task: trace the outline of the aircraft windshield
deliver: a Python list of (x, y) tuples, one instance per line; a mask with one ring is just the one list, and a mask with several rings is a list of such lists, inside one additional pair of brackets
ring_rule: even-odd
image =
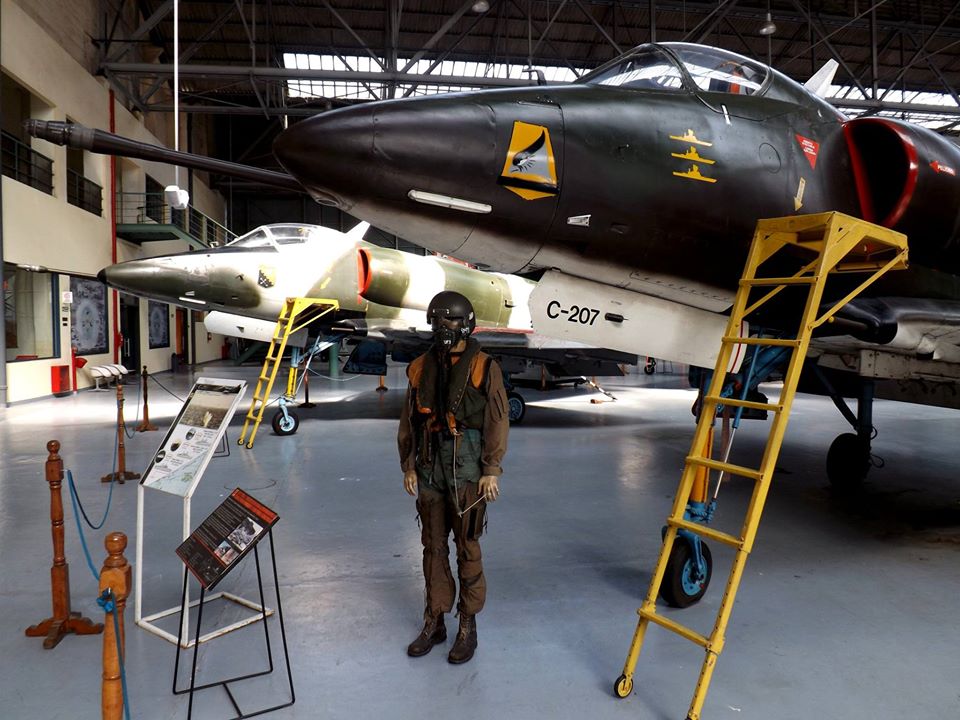
[(267, 227), (278, 245), (285, 245), (303, 243), (308, 239), (311, 231), (310, 227), (298, 225), (272, 225)]
[(763, 65), (753, 62), (739, 55), (714, 48), (682, 43), (666, 43), (665, 45), (677, 55), (699, 89), (704, 91), (751, 95), (757, 93), (767, 79), (767, 69)]
[(258, 228), (246, 234), (227, 244), (228, 247), (237, 248), (252, 248), (273, 249), (273, 244), (262, 229)]
[(612, 63), (585, 76), (580, 81), (590, 84), (625, 87), (637, 89), (677, 91), (682, 89), (683, 85), (681, 73), (675, 63), (663, 53), (653, 47), (646, 46), (616, 60)]

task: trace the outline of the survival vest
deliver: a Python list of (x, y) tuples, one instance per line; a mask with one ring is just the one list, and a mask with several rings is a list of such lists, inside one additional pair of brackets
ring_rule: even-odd
[(436, 396), (438, 377), (440, 370), (438, 356), (432, 351), (418, 357), (408, 366), (407, 374), (410, 385), (414, 390), (415, 423), (426, 425), (429, 431), (434, 432), (446, 428), (453, 434), (465, 428), (482, 429), (486, 404), (485, 388), (490, 362), (490, 356), (479, 350), (479, 344), (471, 338), (468, 342), (467, 348), (450, 370), (447, 392), (447, 408), (436, 407), (440, 401)]

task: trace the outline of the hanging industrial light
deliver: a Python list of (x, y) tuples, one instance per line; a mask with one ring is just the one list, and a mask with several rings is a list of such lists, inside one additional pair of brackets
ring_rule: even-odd
[(478, 0), (471, 7), (472, 12), (477, 13), (484, 13), (488, 11), (490, 7), (488, 0)]
[(777, 26), (772, 19), (771, 13), (768, 8), (765, 21), (758, 30), (759, 35), (764, 36), (772, 36), (777, 30)]

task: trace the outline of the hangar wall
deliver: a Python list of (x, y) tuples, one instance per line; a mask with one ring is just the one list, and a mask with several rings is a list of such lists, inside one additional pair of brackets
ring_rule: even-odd
[[(84, 152), (83, 175), (103, 188), (101, 217), (67, 202), (67, 149), (35, 138), (29, 146), (53, 160), (53, 194), (49, 194), (6, 176), (2, 177), (4, 263), (48, 269), (56, 279), (59, 293), (54, 310), (54, 331), (60, 341), (54, 357), (7, 362), (8, 403), (51, 395), (51, 367), (71, 363), (71, 306), (61, 302), (62, 293), (71, 289), (71, 275), (91, 277), (112, 261), (110, 158)], [(51, 120), (71, 120), (96, 128), (109, 129), (110, 93), (104, 80), (93, 76), (52, 37), (36, 20), (13, 0), (0, 0), (0, 67), (3, 73), (31, 93), (30, 117)], [(146, 174), (163, 185), (173, 183), (175, 170), (167, 165), (126, 159), (117, 161), (118, 191), (144, 192)], [(147, 302), (140, 302), (140, 359), (152, 372), (170, 369), (173, 340), (171, 331), (170, 348), (149, 349), (147, 337)], [(117, 243), (117, 261), (187, 250), (186, 242), (133, 244), (121, 239)], [(115, 106), (116, 132), (141, 141), (162, 145), (140, 120), (116, 102)], [(193, 356), (199, 364), (219, 357), (224, 337), (210, 335), (200, 321), (195, 321)], [(224, 218), (224, 200), (195, 177), (193, 206), (218, 221)], [(113, 309), (115, 291), (108, 291), (108, 353), (84, 356), (91, 365), (113, 362), (116, 333)], [(80, 389), (94, 384), (88, 373), (78, 370), (76, 382)], [(175, 308), (170, 307), (170, 328), (175, 326)], [(181, 171), (181, 186), (187, 186), (185, 171)]]

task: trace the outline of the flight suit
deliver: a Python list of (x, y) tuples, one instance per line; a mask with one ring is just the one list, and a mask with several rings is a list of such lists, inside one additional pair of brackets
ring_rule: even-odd
[(486, 501), (482, 500), (460, 518), (459, 513), (474, 504), (479, 499), (478, 484), (483, 475), (501, 476), (501, 462), (506, 449), (509, 426), (508, 408), (501, 370), (495, 360), (479, 350), (479, 344), (471, 338), (462, 354), (439, 355), (432, 350), (416, 359), (407, 369), (409, 384), (398, 431), (398, 445), (403, 472), (415, 470), (418, 478), (417, 508), (420, 522), (427, 612), (432, 615), (450, 612), (453, 608), (456, 589), (449, 563), (448, 538), (452, 530), (457, 552), (457, 566), (460, 591), (457, 607), (461, 614), (474, 616), (484, 607), (486, 591), (479, 540), (484, 526)]

